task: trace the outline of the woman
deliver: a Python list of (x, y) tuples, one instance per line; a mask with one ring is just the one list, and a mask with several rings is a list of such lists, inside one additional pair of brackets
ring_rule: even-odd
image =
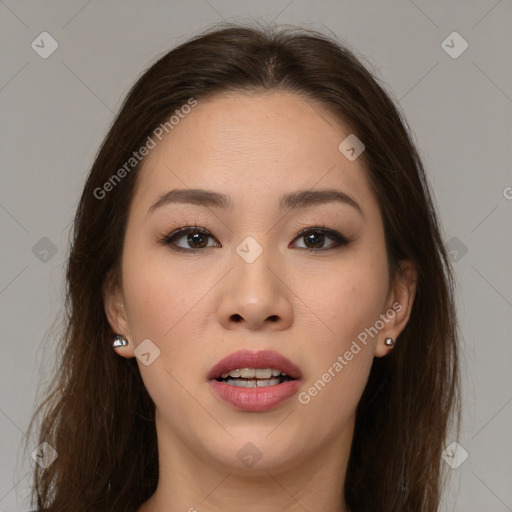
[(134, 84), (100, 150), (85, 185), (77, 213), (67, 273), (68, 315), (60, 372), (40, 412), (43, 416), (39, 438), (59, 454), (45, 469), (36, 465), (34, 495), (38, 508), (53, 512), (70, 510), (159, 512), (180, 510), (323, 511), (433, 512), (439, 507), (443, 473), (441, 455), (458, 398), (456, 326), (451, 273), (423, 167), (403, 119), (381, 85), (345, 47), (319, 34), (299, 29), (277, 30), (232, 26), (209, 31), (164, 55)]

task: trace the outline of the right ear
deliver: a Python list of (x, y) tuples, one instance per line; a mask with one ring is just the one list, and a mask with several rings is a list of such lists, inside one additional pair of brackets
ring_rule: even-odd
[(124, 304), (124, 297), (119, 280), (115, 278), (111, 271), (105, 280), (103, 288), (103, 300), (105, 313), (108, 321), (114, 333), (123, 335), (128, 340), (129, 344), (124, 347), (119, 347), (115, 349), (118, 354), (126, 358), (134, 357), (133, 349), (135, 349), (131, 335), (130, 328)]

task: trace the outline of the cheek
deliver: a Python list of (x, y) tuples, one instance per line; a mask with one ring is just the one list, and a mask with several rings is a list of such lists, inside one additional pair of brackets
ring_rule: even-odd
[[(199, 271), (181, 268), (175, 264), (171, 265), (164, 251), (152, 252), (133, 246), (128, 247), (125, 254), (129, 254), (123, 262), (123, 289), (131, 335), (136, 345), (148, 338), (160, 349), (159, 357), (148, 367), (137, 361), (146, 389), (159, 408), (164, 404), (173, 403), (183, 410), (190, 400), (190, 395), (184, 392), (182, 385), (191, 375), (198, 376), (197, 366), (198, 356), (202, 353), (199, 344), (204, 337), (200, 335), (210, 318), (205, 309), (208, 301), (203, 300), (216, 281), (215, 276), (209, 278)], [(187, 389), (193, 389), (192, 385), (186, 385)]]
[[(163, 247), (144, 247), (144, 243), (127, 243), (125, 247), (125, 257), (123, 261), (123, 290), (125, 299), (128, 306), (127, 311), (132, 331), (136, 331), (147, 337), (149, 333), (160, 339), (170, 330), (179, 317), (184, 315), (186, 309), (190, 307), (190, 303), (201, 291), (197, 284), (193, 282), (193, 275), (190, 271), (172, 264)], [(140, 332), (144, 330), (149, 332)]]
[(298, 294), (311, 310), (308, 314), (316, 324), (324, 339), (332, 340), (337, 346), (343, 346), (348, 343), (362, 331), (374, 324), (382, 310), (388, 290), (388, 277), (386, 271), (385, 262), (377, 264), (363, 258), (353, 258), (354, 261), (322, 267), (322, 271), (313, 280), (309, 279), (302, 281), (304, 286)]
[(136, 344), (147, 338), (157, 345), (161, 352), (161, 360), (170, 371), (176, 366), (182, 368), (192, 363), (191, 353), (202, 350), (198, 345), (204, 337), (205, 325), (211, 321), (211, 311), (207, 311), (209, 293), (221, 276), (208, 272), (204, 272), (204, 264), (195, 265), (195, 269), (189, 262), (182, 265), (172, 262), (164, 250), (143, 252), (140, 248), (132, 246), (125, 252), (129, 255), (123, 263), (123, 288), (131, 334)]
[(334, 430), (353, 413), (365, 387), (374, 356), (374, 350), (377, 337), (370, 337), (366, 330), (373, 326), (379, 318), (387, 294), (388, 280), (386, 270), (386, 259), (382, 263), (360, 257), (344, 265), (337, 265), (316, 278), (318, 286), (310, 286), (303, 289), (303, 296), (307, 298), (306, 303), (314, 314), (307, 313), (314, 323), (318, 335), (314, 337), (315, 349), (309, 352), (311, 371), (305, 376), (306, 386), (300, 402), (313, 413), (314, 409), (326, 419), (325, 428)]

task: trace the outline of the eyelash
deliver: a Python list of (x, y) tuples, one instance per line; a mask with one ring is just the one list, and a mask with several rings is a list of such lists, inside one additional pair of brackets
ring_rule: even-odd
[[(299, 248), (308, 252), (309, 254), (323, 252), (338, 249), (349, 244), (350, 240), (337, 231), (321, 226), (313, 226), (301, 230), (294, 239), (294, 241), (304, 237), (311, 233), (318, 233), (327, 237), (335, 242), (330, 247), (318, 249)], [(162, 245), (173, 245), (172, 250), (189, 253), (198, 253), (213, 246), (196, 249), (179, 247), (173, 244), (176, 240), (188, 234), (195, 233), (199, 233), (214, 238), (210, 231), (204, 228), (195, 226), (188, 226), (180, 227), (168, 234), (164, 236), (159, 240)]]

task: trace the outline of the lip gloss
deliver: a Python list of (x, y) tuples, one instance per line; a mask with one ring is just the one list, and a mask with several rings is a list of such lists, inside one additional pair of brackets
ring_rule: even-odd
[(236, 409), (249, 412), (263, 412), (277, 407), (297, 393), (301, 384), (301, 380), (290, 380), (279, 384), (260, 387), (254, 387), (248, 388), (235, 386), (213, 379), (209, 381), (214, 391), (222, 400)]

